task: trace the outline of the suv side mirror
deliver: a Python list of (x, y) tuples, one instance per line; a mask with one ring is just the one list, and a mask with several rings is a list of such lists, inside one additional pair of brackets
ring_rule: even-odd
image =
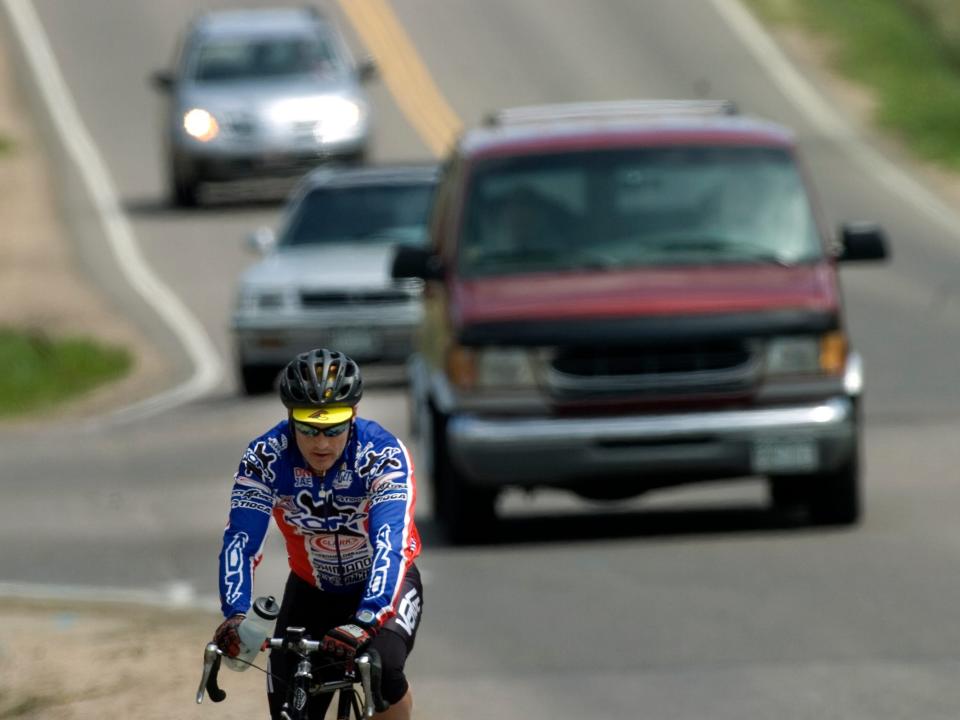
[(885, 233), (877, 224), (860, 222), (843, 224), (840, 229), (840, 248), (836, 259), (841, 262), (861, 260), (882, 260), (888, 258), (887, 242)]
[(439, 256), (432, 253), (429, 249), (421, 247), (408, 245), (399, 245), (396, 249), (391, 269), (391, 274), (394, 279), (407, 278), (419, 278), (425, 280), (439, 280), (443, 278), (444, 274), (443, 262)]
[(164, 70), (152, 72), (149, 79), (151, 85), (157, 90), (165, 93), (171, 91), (175, 85), (175, 81), (172, 73)]
[(362, 83), (366, 83), (376, 78), (378, 73), (375, 61), (370, 57), (365, 57), (356, 64), (356, 71), (358, 80)]
[(247, 240), (249, 248), (260, 254), (265, 255), (274, 249), (276, 245), (276, 236), (273, 230), (267, 227), (261, 227), (249, 234)]

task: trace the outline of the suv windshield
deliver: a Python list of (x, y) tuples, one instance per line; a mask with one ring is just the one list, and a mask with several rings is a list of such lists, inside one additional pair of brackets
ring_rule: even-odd
[(312, 35), (291, 36), (220, 38), (207, 40), (198, 48), (192, 66), (192, 78), (197, 81), (213, 83), (297, 75), (312, 73), (329, 74), (339, 69), (339, 62), (330, 43), (320, 36)]
[(426, 224), (433, 188), (433, 184), (414, 184), (410, 185), (364, 186), (337, 188), (318, 188), (308, 193), (294, 209), (279, 242), (280, 247), (300, 246), (327, 243), (364, 241), (373, 242), (397, 242), (421, 244), (426, 243)]
[(775, 263), (784, 265), (811, 261), (823, 255), (804, 183), (790, 153), (780, 148), (692, 146), (582, 152), (486, 160), (477, 170), (468, 200), (459, 263), (464, 275), (491, 275), (569, 269), (731, 263)]

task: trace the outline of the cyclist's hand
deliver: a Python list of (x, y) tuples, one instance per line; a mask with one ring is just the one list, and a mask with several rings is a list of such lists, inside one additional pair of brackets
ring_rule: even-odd
[(245, 614), (235, 614), (225, 620), (216, 630), (214, 636), (214, 641), (221, 650), (229, 657), (236, 657), (240, 652), (241, 643), (237, 628), (245, 618)]
[(371, 630), (355, 623), (349, 623), (331, 629), (324, 637), (321, 644), (321, 649), (324, 653), (338, 658), (351, 659), (364, 649), (374, 637)]

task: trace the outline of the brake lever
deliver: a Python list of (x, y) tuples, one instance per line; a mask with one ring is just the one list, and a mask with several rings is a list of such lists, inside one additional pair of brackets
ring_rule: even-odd
[(203, 658), (203, 671), (196, 697), (196, 703), (201, 705), (206, 690), (213, 702), (221, 702), (227, 694), (217, 686), (217, 677), (223, 653), (215, 643), (211, 642), (206, 645)]
[(359, 672), (364, 695), (364, 709), (363, 716), (370, 719), (374, 713), (374, 707), (371, 677), (371, 666), (369, 657), (365, 655), (356, 658), (355, 663), (356, 667)]

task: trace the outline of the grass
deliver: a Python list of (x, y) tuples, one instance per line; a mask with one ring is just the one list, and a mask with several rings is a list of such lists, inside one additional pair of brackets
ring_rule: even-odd
[(7, 137), (1, 134), (0, 135), (0, 156), (6, 155), (12, 151), (13, 147), (13, 142)]
[(938, 31), (942, 24), (934, 12), (919, 12), (917, 3), (900, 0), (747, 0), (747, 4), (768, 22), (799, 25), (829, 39), (835, 51), (829, 61), (841, 73), (871, 89), (877, 101), (876, 122), (882, 127), (896, 134), (921, 157), (944, 165), (955, 170), (960, 169), (960, 62), (960, 50), (953, 39)]
[(40, 332), (24, 332), (11, 329), (0, 329), (0, 417), (18, 415), (51, 407), (65, 400), (76, 397), (104, 383), (121, 377), (128, 372), (133, 360), (125, 349), (104, 345), (88, 339), (79, 338), (53, 339)]

